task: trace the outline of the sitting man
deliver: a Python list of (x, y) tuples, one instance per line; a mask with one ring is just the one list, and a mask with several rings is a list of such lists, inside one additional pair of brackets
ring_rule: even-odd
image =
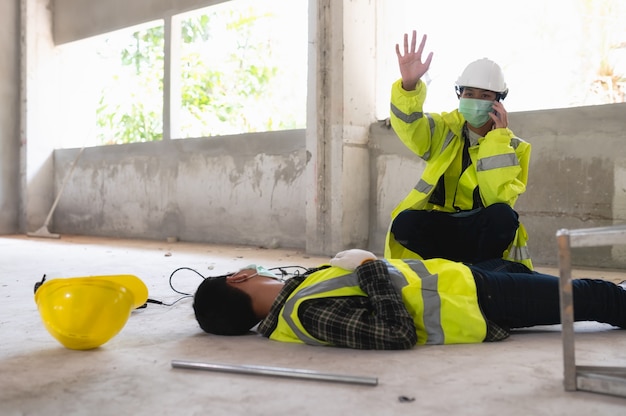
[[(258, 324), (256, 329), (261, 335), (277, 341), (366, 349), (409, 349), (418, 344), (475, 343), (505, 339), (511, 329), (560, 323), (559, 282), (557, 277), (531, 271), (521, 263), (497, 259), (474, 265), (468, 265), (443, 259), (417, 260), (378, 259), (368, 251), (354, 249), (340, 252), (328, 264), (283, 281), (257, 268), (245, 268), (231, 275), (205, 279), (199, 286), (194, 297), (195, 316), (201, 328), (208, 333), (224, 335), (244, 335)], [(626, 328), (626, 289), (609, 281), (590, 279), (574, 279), (575, 321), (596, 321)]]
[(430, 67), (432, 52), (422, 60), (426, 39), (425, 34), (418, 46), (417, 33), (413, 31), (410, 45), (408, 34), (404, 35), (403, 50), (397, 43), (396, 50), (401, 76), (392, 86), (390, 122), (399, 139), (426, 164), (417, 184), (392, 212), (392, 219), (386, 238), (385, 257), (401, 259), (416, 258), (422, 259), (441, 258), (468, 263), (477, 263), (488, 259), (501, 257), (533, 267), (528, 247), (528, 235), (514, 208), (516, 201), (526, 190), (531, 151), (531, 144), (517, 137), (509, 128), (509, 116), (502, 102), (509, 92), (501, 67), (485, 57), (469, 64), (458, 78), (455, 88), (459, 102), (458, 109), (442, 113), (425, 112), (423, 107), (427, 96), (427, 86), (423, 79)]

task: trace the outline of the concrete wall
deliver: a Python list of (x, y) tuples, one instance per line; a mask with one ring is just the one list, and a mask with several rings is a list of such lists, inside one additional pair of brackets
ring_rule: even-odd
[[(517, 134), (533, 144), (528, 192), (520, 198), (517, 207), (524, 222), (530, 226), (531, 252), (536, 259), (547, 262), (556, 257), (555, 231), (561, 228), (586, 228), (626, 223), (626, 172), (624, 168), (626, 161), (626, 104), (610, 105), (518, 113), (512, 117), (512, 127)], [(626, 264), (624, 246), (578, 249), (574, 251), (574, 260), (584, 264), (612, 267)]]
[[(161, 239), (171, 236), (190, 241), (248, 244), (272, 247), (305, 247), (305, 206), (304, 171), (308, 159), (303, 130), (279, 133), (116, 146), (86, 149), (69, 181), (54, 218), (54, 231), (62, 233)], [(611, 105), (510, 114), (511, 126), (517, 135), (533, 144), (528, 191), (519, 199), (516, 207), (529, 233), (531, 253), (536, 264), (556, 264), (556, 232), (559, 228), (586, 228), (626, 222), (626, 145), (626, 104)], [(368, 249), (378, 253), (382, 252), (391, 211), (415, 184), (423, 168), (423, 162), (403, 146), (393, 131), (379, 122), (370, 128), (369, 155), (370, 184), (369, 205), (363, 210), (370, 213)], [(618, 267), (626, 265), (626, 253), (620, 248), (603, 247), (575, 250), (573, 261), (579, 265)], [(73, 150), (55, 150), (55, 185), (60, 186), (77, 152)]]
[(305, 247), (305, 194), (303, 174), (307, 161), (304, 143), (304, 130), (205, 139), (189, 139), (92, 148), (86, 148), (77, 160), (78, 150), (56, 150), (54, 159), (56, 188), (60, 189), (76, 159), (76, 167), (69, 178), (54, 215), (52, 230), (59, 233), (135, 238), (162, 239), (174, 237), (187, 241), (257, 245), (267, 247)]

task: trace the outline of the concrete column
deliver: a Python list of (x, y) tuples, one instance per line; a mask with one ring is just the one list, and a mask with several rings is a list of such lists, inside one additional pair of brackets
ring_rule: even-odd
[(306, 220), (306, 251), (312, 254), (332, 255), (344, 249), (357, 247), (366, 248), (368, 244), (370, 186), (368, 141), (370, 124), (375, 120), (375, 2), (363, 0), (311, 0), (309, 17), (310, 29), (307, 133), (306, 142), (309, 161), (307, 167)]
[(181, 18), (168, 13), (164, 19), (164, 63), (163, 86), (163, 100), (164, 104), (163, 113), (163, 140), (166, 141), (175, 138), (180, 138), (180, 109), (182, 105), (181, 100), (181, 68), (179, 63), (181, 40)]
[(19, 127), (19, 89), (15, 87), (19, 82), (19, 26), (19, 2), (15, 1), (0, 2), (0, 58), (2, 63), (0, 67), (0, 99), (2, 103), (0, 110), (0, 168), (0, 234), (8, 234), (16, 232), (18, 228), (19, 208)]
[(21, 0), (22, 26), (21, 63), (21, 138), (22, 142), (21, 159), (21, 181), (23, 212), (22, 227), (27, 231), (35, 231), (43, 225), (55, 198), (53, 152), (56, 139), (52, 132), (57, 131), (53, 127), (61, 115), (63, 108), (58, 105), (59, 99), (63, 94), (59, 80), (61, 76), (58, 61), (59, 57), (52, 40), (51, 13), (48, 0)]

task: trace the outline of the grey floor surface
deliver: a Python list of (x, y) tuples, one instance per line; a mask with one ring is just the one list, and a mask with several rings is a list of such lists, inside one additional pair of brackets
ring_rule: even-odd
[[(172, 271), (186, 266), (208, 276), (234, 271), (248, 264), (316, 266), (328, 258), (308, 256), (296, 250), (183, 243), (175, 243), (68, 236), (57, 239), (36, 238), (21, 236), (0, 236), (0, 415), (446, 415), (626, 415), (626, 399), (602, 394), (564, 391), (561, 336), (558, 325), (520, 331), (501, 343), (468, 345), (424, 346), (401, 352), (362, 351), (277, 343), (257, 336), (225, 337), (202, 334), (193, 317), (190, 299), (184, 299), (171, 306), (150, 305), (145, 309), (134, 311), (123, 330), (104, 346), (87, 352), (65, 349), (44, 330), (33, 297), (33, 284), (45, 274), (50, 278), (114, 274), (135, 274), (147, 284), (151, 297), (170, 304), (181, 297), (168, 286)], [(577, 324), (576, 347), (578, 365), (626, 366), (626, 332), (596, 323), (581, 323)], [(266, 366), (379, 379), (376, 386), (172, 368), (172, 360), (233, 365)], [(202, 278), (191, 271), (176, 272), (172, 284), (183, 293), (193, 291)], [(573, 274), (623, 281), (619, 271), (586, 271)], [(554, 267), (537, 268), (555, 274)]]

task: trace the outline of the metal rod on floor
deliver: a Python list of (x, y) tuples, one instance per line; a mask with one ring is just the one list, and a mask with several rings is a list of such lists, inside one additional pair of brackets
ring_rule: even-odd
[(353, 376), (323, 373), (309, 370), (272, 367), (249, 365), (237, 365), (210, 363), (195, 362), (180, 360), (172, 360), (171, 365), (175, 368), (195, 369), (213, 371), (232, 373), (273, 376), (304, 379), (364, 385), (375, 386), (378, 384), (378, 379), (374, 377)]

